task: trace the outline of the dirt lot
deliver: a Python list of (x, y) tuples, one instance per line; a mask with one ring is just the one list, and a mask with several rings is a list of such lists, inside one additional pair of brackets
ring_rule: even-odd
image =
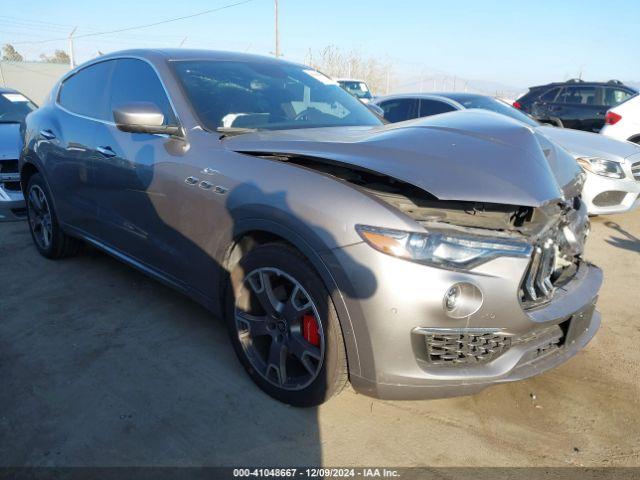
[(223, 325), (194, 303), (104, 255), (89, 251), (73, 259), (53, 263), (40, 257), (33, 248), (25, 223), (0, 224), (0, 465), (217, 465), (252, 464), (286, 465), (511, 466), (640, 466), (640, 301), (640, 213), (623, 216), (595, 218), (587, 257), (604, 268), (606, 278), (598, 306), (604, 316), (602, 329), (585, 351), (558, 369), (528, 381), (493, 387), (474, 397), (417, 402), (390, 402), (373, 400), (349, 390), (319, 409), (301, 410), (280, 405), (257, 390), (243, 372), (228, 343)]

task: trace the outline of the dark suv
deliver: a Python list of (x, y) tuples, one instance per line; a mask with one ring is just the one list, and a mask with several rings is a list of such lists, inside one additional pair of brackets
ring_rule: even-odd
[(588, 131), (597, 132), (603, 127), (605, 115), (607, 110), (621, 103), (638, 92), (616, 80), (611, 80), (607, 82), (586, 82), (578, 79), (574, 79), (566, 82), (558, 82), (540, 86), (531, 87), (527, 93), (514, 102), (513, 106), (520, 109), (542, 121), (565, 127)]

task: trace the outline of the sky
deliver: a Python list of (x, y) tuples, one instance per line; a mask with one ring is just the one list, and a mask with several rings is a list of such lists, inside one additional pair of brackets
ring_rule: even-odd
[[(637, 0), (602, 1), (586, 0), (539, 1), (403, 0), (279, 0), (281, 49), (284, 58), (302, 62), (310, 49), (315, 52), (332, 44), (344, 51), (356, 50), (366, 57), (371, 56), (392, 64), (397, 82), (409, 82), (435, 72), (518, 88), (581, 76), (588, 80), (607, 80), (640, 81), (640, 65), (637, 48), (640, 43), (640, 17)], [(222, 7), (243, 0), (115, 0), (95, 2), (88, 0), (30, 0), (19, 4), (13, 0), (0, 0), (0, 44), (11, 43), (29, 60), (36, 60), (40, 53), (51, 54), (55, 48), (67, 49), (67, 40), (47, 41), (66, 37), (75, 25), (77, 35), (142, 25)], [(98, 54), (133, 47), (184, 47), (242, 51), (268, 55), (274, 52), (274, 0), (250, 0), (246, 3), (200, 16), (133, 31), (75, 39), (74, 47), (78, 61), (88, 60)]]

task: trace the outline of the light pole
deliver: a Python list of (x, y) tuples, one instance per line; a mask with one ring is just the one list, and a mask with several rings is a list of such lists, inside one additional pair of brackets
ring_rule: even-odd
[(73, 41), (73, 35), (77, 29), (75, 26), (69, 35), (68, 39), (69, 43), (69, 57), (70, 67), (71, 69), (75, 68), (74, 50)]
[(278, 4), (278, 0), (274, 0), (275, 2), (275, 55), (277, 59), (281, 56), (280, 51), (279, 31)]

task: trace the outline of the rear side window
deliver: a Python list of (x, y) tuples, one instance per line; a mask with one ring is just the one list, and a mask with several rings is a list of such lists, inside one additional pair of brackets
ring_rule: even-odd
[(155, 71), (147, 62), (136, 59), (118, 59), (112, 76), (111, 87), (111, 93), (109, 101), (109, 108), (110, 120), (113, 119), (113, 110), (122, 104), (134, 102), (149, 102), (155, 104), (161, 111), (165, 118), (165, 124), (175, 124), (176, 120), (167, 95)]
[(631, 92), (622, 89), (609, 87), (605, 89), (605, 93), (604, 104), (610, 107), (616, 106), (625, 101), (633, 95)]
[(444, 102), (428, 99), (420, 99), (420, 117), (424, 117), (448, 112), (456, 110), (454, 107)]
[(410, 99), (397, 99), (395, 100), (390, 100), (380, 103), (379, 106), (384, 110), (384, 118), (391, 122), (398, 122), (411, 119), (416, 118), (418, 113), (418, 107), (417, 109), (418, 100)]
[(565, 87), (556, 101), (559, 103), (593, 105), (599, 104), (598, 93), (600, 93), (598, 88), (591, 86), (572, 86), (568, 87)]
[(86, 67), (67, 79), (62, 83), (58, 98), (58, 103), (67, 110), (74, 113), (101, 120), (111, 120), (111, 115), (108, 108), (107, 97), (107, 86), (115, 61), (105, 61)]

